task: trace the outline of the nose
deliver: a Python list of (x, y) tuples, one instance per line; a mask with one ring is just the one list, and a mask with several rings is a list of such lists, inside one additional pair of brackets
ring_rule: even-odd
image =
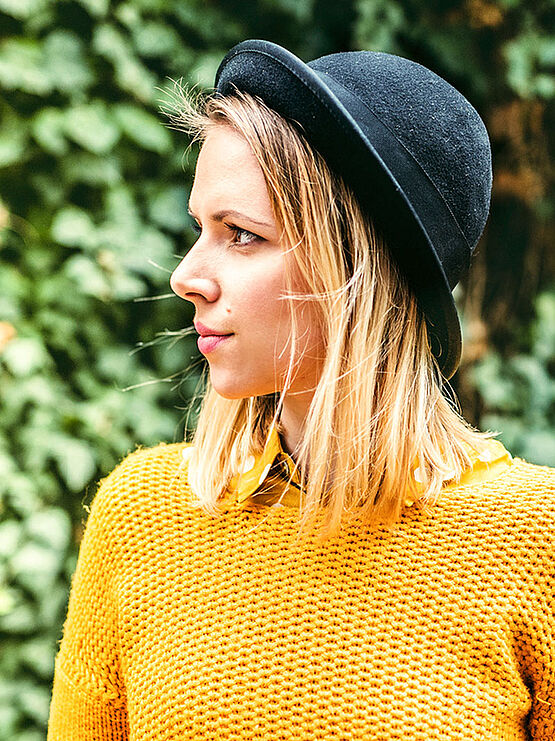
[(213, 302), (217, 300), (220, 294), (220, 288), (218, 282), (214, 277), (210, 277), (208, 268), (198, 261), (193, 253), (194, 247), (189, 252), (181, 261), (172, 274), (170, 280), (170, 284), (171, 288), (178, 296), (195, 304), (200, 301)]

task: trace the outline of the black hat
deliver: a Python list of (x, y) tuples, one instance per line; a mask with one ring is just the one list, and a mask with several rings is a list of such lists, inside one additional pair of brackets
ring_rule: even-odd
[(343, 177), (383, 234), (398, 265), (418, 299), (428, 325), (434, 353), (444, 376), (450, 379), (459, 364), (461, 350), (461, 329), (451, 291), (467, 270), (472, 253), (483, 230), (488, 214), (492, 179), (489, 137), (480, 116), (465, 98), (446, 81), (420, 64), (391, 54), (370, 51), (344, 52), (324, 56), (306, 64), (281, 46), (262, 40), (247, 40), (233, 47), (222, 60), (216, 75), (216, 91), (227, 96), (237, 89), (257, 96), (281, 115), (300, 124), (308, 141), (322, 154), (333, 171)]

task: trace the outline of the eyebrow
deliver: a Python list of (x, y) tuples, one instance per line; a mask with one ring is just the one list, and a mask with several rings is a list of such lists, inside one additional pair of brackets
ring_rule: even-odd
[[(227, 210), (222, 210), (215, 213), (211, 216), (211, 220), (220, 222), (229, 216), (237, 218), (241, 218), (247, 220), (256, 225), (272, 229), (273, 225), (260, 221), (235, 210), (229, 209)], [(189, 215), (196, 219), (198, 219), (189, 207), (188, 210)]]

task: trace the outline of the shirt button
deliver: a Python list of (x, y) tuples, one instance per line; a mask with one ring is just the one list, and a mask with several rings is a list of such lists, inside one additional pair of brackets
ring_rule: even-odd
[(495, 456), (494, 455), (491, 450), (487, 449), (486, 449), (478, 456), (478, 460), (485, 463), (489, 463), (493, 461)]
[(253, 455), (249, 455), (242, 465), (240, 466), (239, 471), (241, 474), (245, 474), (253, 468), (255, 464), (255, 459)]
[(418, 467), (413, 471), (413, 476), (416, 482), (421, 483), (423, 483), (423, 473), (422, 468)]
[(271, 468), (272, 464), (270, 463), (265, 466), (265, 467), (260, 477), (258, 482), (258, 486), (259, 486), (263, 483), (267, 476)]

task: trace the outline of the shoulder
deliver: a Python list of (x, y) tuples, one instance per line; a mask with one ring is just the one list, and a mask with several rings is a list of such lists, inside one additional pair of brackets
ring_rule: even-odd
[(555, 468), (533, 464), (519, 458), (510, 459), (510, 465), (500, 469), (498, 473), (490, 478), (486, 477), (475, 477), (467, 484), (449, 486), (445, 489), (449, 500), (457, 499), (473, 507), (487, 506), (491, 503), (495, 503), (497, 507), (521, 508), (525, 510), (541, 505), (550, 509), (555, 508)]
[(548, 554), (555, 545), (555, 468), (533, 464), (517, 458), (507, 470), (492, 479), (449, 489), (438, 503), (442, 518), (457, 523), (461, 531), (471, 536), (478, 535), (485, 542), (517, 546), (530, 554), (536, 547)]
[(183, 499), (189, 494), (186, 479), (186, 455), (190, 445), (186, 443), (178, 443), (168, 444), (162, 443), (150, 448), (140, 448), (126, 456), (107, 477), (101, 480), (92, 504), (90, 517), (99, 517), (118, 520), (139, 515), (145, 510), (173, 499)]
[[(530, 537), (529, 544), (533, 547), (535, 542), (539, 543), (548, 542), (551, 547), (551, 558), (555, 553), (553, 549), (555, 545), (555, 468), (528, 463), (524, 461), (517, 461), (514, 477), (514, 483), (502, 490), (511, 506), (512, 511), (518, 513), (523, 525), (523, 533)], [(518, 521), (514, 526), (518, 528)]]
[(517, 458), (507, 472), (491, 482), (491, 496), (497, 496), (500, 504), (505, 504), (511, 509), (517, 509), (523, 512), (527, 511), (538, 515), (542, 514), (555, 513), (555, 468), (533, 464)]
[(125, 457), (106, 479), (111, 485), (118, 484), (128, 486), (143, 486), (149, 482), (157, 482), (176, 472), (184, 460), (183, 451), (192, 447), (186, 443), (175, 443), (171, 444), (161, 443), (153, 447), (147, 448), (139, 448)]

